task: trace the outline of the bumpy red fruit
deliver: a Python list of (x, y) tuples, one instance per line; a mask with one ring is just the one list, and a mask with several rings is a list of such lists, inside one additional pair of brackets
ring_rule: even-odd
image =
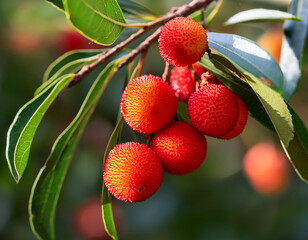
[(208, 45), (207, 40), (207, 35), (205, 30), (202, 25), (198, 23), (191, 19), (183, 17), (178, 17), (173, 19), (166, 23), (162, 30), (158, 40), (160, 53), (163, 59), (168, 63), (175, 66), (187, 66), (192, 64), (200, 60), (204, 54), (206, 50)]
[(128, 142), (116, 146), (116, 147), (111, 150), (107, 157), (104, 165), (103, 174), (104, 183), (112, 195), (121, 200), (127, 202), (138, 202), (143, 201), (153, 195), (161, 185), (163, 177), (163, 171), (161, 163), (156, 153), (144, 144)]
[(134, 79), (128, 84), (123, 93), (120, 105), (122, 114), (126, 123), (134, 130), (143, 133), (152, 133), (162, 128), (172, 121), (176, 113), (178, 103), (175, 94), (169, 85), (160, 78), (152, 75), (145, 75)]
[(243, 164), (244, 172), (252, 185), (257, 191), (263, 194), (270, 195), (276, 195), (282, 192), (286, 187), (288, 182), (289, 176), (289, 167), (288, 162), (284, 154), (281, 150), (276, 148), (274, 145), (267, 143), (259, 143), (248, 150), (244, 157)]
[(239, 110), (240, 110), (238, 119), (235, 125), (232, 130), (225, 135), (220, 138), (224, 139), (229, 140), (236, 137), (241, 134), (245, 127), (247, 122), (248, 114), (247, 106), (246, 105), (241, 98), (237, 96), (237, 98), (239, 106)]
[(162, 162), (163, 168), (166, 172), (176, 175), (181, 175), (189, 173), (193, 171), (199, 167), (204, 160), (206, 156), (207, 148), (207, 143), (205, 138), (203, 134), (197, 130), (194, 126), (186, 122), (180, 121), (175, 121), (166, 127), (155, 134), (152, 140), (151, 147), (157, 154)]
[(187, 103), (189, 98), (194, 91), (195, 93), (196, 83), (192, 74), (188, 67), (176, 67), (171, 70), (170, 81), (170, 85), (171, 87), (174, 91), (177, 98), (181, 101)]
[(211, 84), (205, 86), (193, 94), (189, 99), (187, 111), (192, 124), (200, 130), (203, 134), (214, 137), (219, 138), (225, 135), (233, 129), (238, 119), (239, 115), (239, 105), (237, 100), (237, 96), (230, 90), (222, 84)]

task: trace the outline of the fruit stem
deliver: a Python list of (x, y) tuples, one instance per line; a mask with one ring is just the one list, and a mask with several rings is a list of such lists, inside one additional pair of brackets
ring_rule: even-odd
[(152, 140), (153, 134), (148, 134), (146, 144), (149, 148)]
[(170, 71), (171, 67), (169, 63), (165, 62), (165, 67), (163, 75), (162, 74), (162, 79), (169, 84), (170, 80)]

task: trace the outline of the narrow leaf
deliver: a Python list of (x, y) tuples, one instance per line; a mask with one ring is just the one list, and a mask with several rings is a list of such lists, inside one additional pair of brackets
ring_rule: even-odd
[(294, 138), (293, 132), (293, 128), (292, 117), (290, 113), (287, 105), (281, 95), (276, 92), (250, 74), (245, 72), (243, 73), (248, 81), (248, 83), (253, 89), (256, 94), (260, 100), (272, 122), (275, 128), (277, 134), (280, 139), (286, 147), (290, 144), (288, 143)]
[(60, 10), (64, 11), (64, 7), (62, 1), (63, 0), (45, 0), (50, 3), (54, 6)]
[(74, 50), (69, 52), (68, 52), (59, 57), (53, 62), (51, 63), (45, 72), (43, 78), (43, 82), (45, 82), (55, 75), (57, 74), (59, 77), (59, 70), (62, 74), (64, 70), (60, 71), (60, 70), (69, 63), (76, 60), (82, 60), (86, 62), (88, 61), (95, 60), (98, 58), (98, 54), (102, 53), (102, 51), (100, 50)]
[[(116, 240), (118, 239), (116, 230), (113, 218), (113, 214), (111, 202), (110, 198), (110, 194), (103, 181), (102, 188), (102, 215), (106, 231), (112, 239)], [(110, 138), (107, 146), (105, 152), (103, 164), (108, 155), (108, 154), (112, 148), (116, 145), (119, 139), (124, 121), (123, 122), (123, 117), (121, 116)]]
[[(204, 11), (203, 13), (204, 19), (204, 26), (208, 26), (212, 21), (217, 14), (218, 13), (223, 1), (221, 0), (217, 1), (214, 1), (210, 3)], [(198, 12), (192, 16), (192, 19), (198, 22), (202, 21), (201, 20), (201, 16), (202, 12)]]
[(277, 10), (265, 9), (259, 8), (261, 9), (254, 9), (248, 10), (241, 12), (238, 13), (233, 16), (226, 21), (225, 25), (229, 25), (234, 24), (246, 22), (270, 21), (282, 21), (287, 20), (298, 21), (302, 21), (299, 18), (289, 13)]
[(250, 40), (240, 36), (232, 34), (228, 34), (209, 32), (208, 37), (209, 46), (226, 57), (234, 64), (244, 70), (251, 73), (259, 78), (264, 78), (272, 82), (274, 88), (281, 92), (283, 87), (283, 75), (279, 66), (273, 57), (265, 50), (259, 46), (254, 42)]
[(68, 20), (73, 27), (82, 34), (93, 41), (99, 44), (106, 45), (110, 45), (115, 42), (115, 41), (124, 29), (125, 21), (123, 14), (116, 0), (93, 1), (79, 0), (63, 0), (64, 7), (67, 14)]
[(79, 137), (88, 119), (91, 115), (100, 97), (104, 91), (113, 73), (116, 63), (114, 62), (108, 65), (98, 77), (91, 88), (78, 113), (72, 122), (63, 132), (58, 138), (54, 144), (46, 163), (41, 170), (33, 186), (29, 204), (30, 221), (33, 232), (41, 239), (54, 239), (54, 219), (57, 202), (62, 188), (63, 182), (67, 172), (73, 152), (76, 146)]
[(292, 0), (289, 11), (290, 13), (302, 18), (302, 22), (286, 21), (284, 27), (284, 37), (282, 45), (282, 49), (280, 59), (280, 64), (282, 71), (284, 75), (284, 83), (282, 95), (286, 100), (290, 100), (297, 87), (301, 74), (301, 58), (304, 48), (305, 42), (307, 37), (308, 25), (308, 0)]
[(281, 143), (288, 157), (292, 163), (297, 173), (303, 181), (307, 182), (308, 184), (308, 133), (307, 129), (302, 121), (294, 110), (289, 104), (288, 106), (290, 111), (292, 115), (294, 128), (295, 130), (294, 137), (290, 142), (288, 146), (286, 146), (283, 142)]
[(31, 144), (36, 130), (44, 114), (50, 105), (57, 96), (62, 89), (72, 80), (73, 74), (62, 76), (56, 83), (51, 85), (37, 96), (30, 101), (26, 104), (19, 110), (8, 131), (7, 135), (6, 156), (10, 170), (14, 177), (16, 182), (20, 182), (19, 181), (26, 167), (28, 160)]

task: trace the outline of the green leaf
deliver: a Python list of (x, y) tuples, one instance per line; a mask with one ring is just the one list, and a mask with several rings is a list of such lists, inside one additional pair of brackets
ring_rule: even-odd
[(68, 20), (73, 27), (82, 34), (93, 41), (99, 44), (106, 45), (112, 45), (119, 36), (124, 29), (125, 24), (125, 20), (122, 12), (116, 0), (105, 0), (101, 1), (89, 0), (63, 0), (64, 7), (67, 14)]
[(292, 163), (297, 173), (301, 178), (304, 181), (308, 182), (308, 133), (307, 129), (302, 121), (297, 114), (289, 104), (288, 106), (290, 111), (292, 115), (293, 122), (295, 133), (294, 132), (294, 137), (290, 142), (288, 146), (285, 146), (284, 143), (281, 143), (288, 157)]
[(260, 100), (272, 122), (275, 128), (277, 134), (283, 144), (287, 147), (294, 136), (293, 132), (293, 128), (292, 117), (289, 110), (287, 105), (281, 95), (276, 92), (260, 81), (252, 75), (248, 73), (244, 72), (244, 75), (248, 81), (248, 83), (252, 88)]
[[(91, 63), (98, 59), (97, 52), (80, 52), (82, 53), (73, 54), (73, 56), (69, 55), (68, 55), (62, 59), (60, 56), (59, 62), (55, 61), (56, 64), (50, 68), (47, 69), (47, 73), (44, 75), (43, 84), (37, 88), (34, 94), (34, 96), (36, 96), (50, 86), (48, 85), (54, 84), (54, 82), (58, 81), (59, 77), (63, 76), (63, 75), (71, 73), (75, 73), (80, 70), (83, 66)], [(74, 58), (80, 56), (84, 55), (84, 56), (88, 55), (89, 53), (90, 57), (87, 57), (78, 59), (78, 58), (74, 60)], [(95, 56), (90, 56), (93, 54)]]
[(160, 17), (160, 15), (154, 12), (154, 11), (138, 2), (136, 2), (129, 0), (119, 0), (116, 2), (118, 2), (120, 6), (124, 13), (129, 14), (135, 17), (143, 19), (148, 21), (152, 21), (159, 17)]
[[(110, 199), (110, 194), (103, 181), (102, 192), (102, 215), (106, 231), (112, 239), (116, 240), (118, 239), (113, 217), (112, 207)], [(122, 116), (121, 116), (110, 138), (107, 146), (105, 152), (103, 164), (108, 155), (108, 154), (113, 147), (115, 147), (119, 139), (124, 121)]]
[[(204, 26), (208, 26), (212, 21), (217, 14), (218, 13), (223, 1), (221, 0), (217, 1), (214, 1), (210, 3), (203, 13), (204, 19)], [(201, 20), (201, 12), (197, 12), (197, 13), (193, 15), (192, 19), (198, 22), (202, 21)]]
[(64, 11), (64, 7), (62, 1), (63, 0), (45, 0), (50, 3), (54, 6), (60, 10)]
[[(246, 81), (245, 81), (237, 74), (220, 62), (221, 56), (213, 54), (213, 59), (210, 61), (207, 55), (204, 56), (199, 64), (208, 70), (227, 86), (243, 99), (249, 109), (250, 115), (275, 133), (277, 126), (275, 128), (272, 122), (273, 117), (274, 118), (278, 119), (283, 116), (275, 116), (275, 111), (271, 111), (271, 107), (270, 105), (266, 111), (263, 104), (265, 97), (259, 97)], [(302, 121), (289, 104), (288, 108), (292, 116), (292, 123), (294, 127), (294, 137), (289, 141), (288, 146), (286, 146), (287, 138), (291, 136), (289, 132), (285, 133), (286, 140), (280, 142), (285, 150), (287, 155), (299, 176), (305, 181), (308, 181), (308, 133), (306, 128)], [(281, 120), (281, 124), (286, 123), (286, 127), (290, 129), (290, 119), (288, 112), (287, 115), (286, 120)], [(270, 95), (269, 88), (264, 84), (258, 92), (263, 90), (264, 85), (265, 87), (265, 93), (261, 93), (261, 95)], [(280, 102), (274, 104), (274, 108), (278, 108), (281, 104), (283, 111), (286, 111), (285, 106)], [(272, 112), (271, 119), (268, 115), (268, 111)], [(278, 95), (273, 90), (273, 94)], [(278, 100), (282, 98), (277, 96)], [(227, 63), (228, 67), (231, 63)], [(234, 66), (230, 67), (234, 69)], [(279, 129), (281, 129), (280, 125)]]
[(114, 61), (108, 65), (98, 77), (91, 88), (80, 109), (77, 115), (72, 122), (63, 132), (58, 138), (54, 144), (46, 163), (42, 168), (33, 186), (30, 198), (29, 207), (30, 221), (33, 232), (41, 239), (54, 239), (54, 219), (57, 202), (62, 188), (63, 182), (67, 172), (73, 152), (76, 147), (77, 142), (84, 126), (94, 110), (99, 99), (106, 87), (106, 86), (114, 72), (113, 71), (118, 62)]
[(282, 95), (286, 100), (290, 100), (297, 87), (301, 74), (301, 58), (304, 48), (305, 42), (307, 37), (308, 25), (308, 1), (302, 0), (292, 0), (289, 11), (290, 13), (302, 18), (302, 22), (286, 21), (284, 25), (284, 36), (280, 58), (280, 64), (282, 71), (284, 75), (284, 83)]
[(37, 96), (27, 103), (19, 110), (8, 131), (7, 135), (6, 156), (10, 170), (15, 179), (18, 183), (26, 167), (28, 160), (31, 145), (34, 135), (39, 124), (43, 116), (50, 105), (57, 96), (62, 89), (72, 80), (73, 74), (65, 75), (58, 79), (58, 81), (51, 85)]
[(45, 82), (55, 75), (60, 76), (58, 75), (63, 74), (63, 67), (67, 65), (69, 63), (76, 60), (81, 60), (88, 63), (90, 61), (99, 59), (97, 55), (102, 53), (102, 50), (74, 50), (69, 52), (68, 52), (59, 57), (53, 62), (51, 63), (45, 72), (43, 78), (43, 82)]
[(265, 9), (260, 8), (256, 9), (253, 9), (240, 12), (229, 18), (225, 23), (225, 25), (237, 24), (238, 23), (249, 22), (270, 21), (281, 21), (288, 20), (297, 21), (301, 21), (301, 19), (289, 13), (277, 10)]
[(254, 42), (250, 40), (240, 36), (232, 34), (228, 34), (209, 32), (208, 35), (208, 40), (209, 46), (226, 57), (234, 64), (244, 70), (254, 75), (259, 78), (263, 78), (267, 79), (272, 82), (273, 86), (277, 91), (281, 92), (283, 87), (283, 75), (279, 66), (273, 57), (265, 50), (259, 46)]

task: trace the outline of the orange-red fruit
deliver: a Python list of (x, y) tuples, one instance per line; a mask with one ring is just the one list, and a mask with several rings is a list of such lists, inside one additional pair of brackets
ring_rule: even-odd
[(196, 62), (200, 60), (204, 54), (206, 50), (208, 45), (206, 32), (202, 25), (193, 20), (189, 18), (182, 17), (178, 17), (173, 19), (166, 23), (161, 32), (158, 40), (160, 53), (165, 62), (175, 66), (186, 66), (191, 65)]
[(239, 117), (239, 106), (238, 102), (237, 97), (234, 93), (222, 84), (211, 84), (205, 86), (193, 94), (189, 99), (187, 111), (192, 124), (200, 130), (204, 134), (210, 136), (219, 138), (225, 135), (233, 129)]
[(129, 83), (123, 92), (120, 105), (122, 114), (126, 123), (134, 130), (143, 133), (152, 133), (160, 129), (172, 121), (177, 111), (177, 99), (173, 91), (169, 85), (160, 78), (152, 75), (145, 75), (134, 79)]
[(197, 130), (194, 126), (186, 122), (180, 121), (175, 121), (166, 127), (155, 134), (152, 140), (151, 147), (157, 154), (162, 162), (163, 168), (166, 172), (176, 175), (181, 175), (189, 173), (193, 171), (198, 168), (206, 157), (207, 147), (207, 143), (205, 138), (203, 134)]
[(241, 134), (245, 127), (247, 122), (248, 114), (248, 110), (246, 105), (240, 97), (237, 96), (236, 95), (239, 106), (239, 116), (237, 121), (235, 125), (232, 130), (225, 135), (220, 138), (224, 139), (229, 140), (236, 137)]
[(177, 98), (181, 101), (188, 104), (188, 100), (191, 95), (191, 94), (195, 92), (196, 84), (196, 83), (192, 74), (188, 67), (176, 67), (171, 70), (170, 81), (170, 85), (171, 87), (174, 91)]
[(143, 201), (153, 195), (157, 191), (161, 184), (163, 179), (163, 171), (161, 163), (156, 153), (144, 144), (128, 142), (116, 146), (116, 147), (111, 150), (107, 157), (104, 165), (103, 174), (104, 183), (112, 195), (121, 200), (127, 202), (138, 202)]
[(279, 149), (272, 145), (268, 143), (259, 143), (248, 150), (244, 158), (243, 163), (244, 172), (252, 185), (257, 191), (263, 194), (268, 195), (275, 195), (281, 193), (286, 187), (288, 182), (289, 176), (289, 166), (286, 158), (283, 152)]

